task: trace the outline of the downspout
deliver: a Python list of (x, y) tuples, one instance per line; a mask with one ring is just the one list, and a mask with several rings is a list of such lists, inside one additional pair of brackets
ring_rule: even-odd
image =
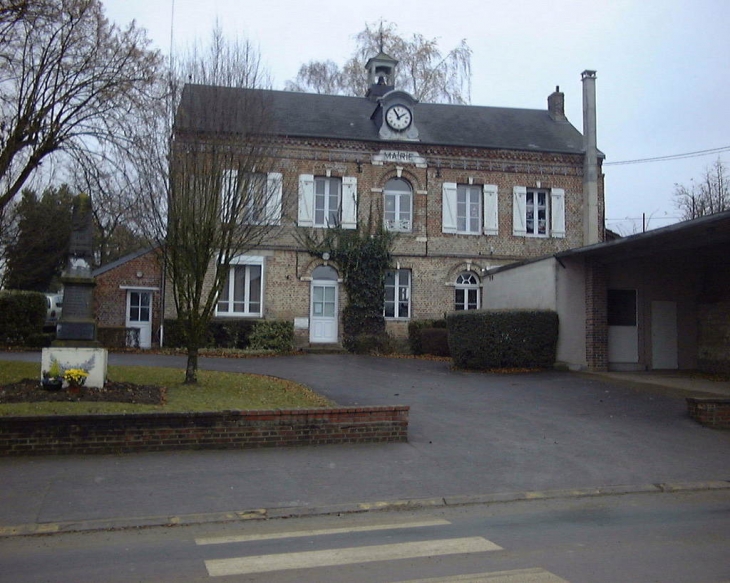
[(587, 70), (582, 73), (583, 93), (583, 124), (584, 146), (583, 193), (583, 245), (589, 245), (600, 242), (599, 235), (598, 184), (598, 161), (596, 107), (596, 71)]
[(159, 336), (160, 349), (164, 347), (164, 326), (166, 307), (166, 267), (167, 263), (165, 260), (163, 254), (163, 263), (161, 271), (162, 279), (160, 287), (161, 289), (161, 299), (160, 303), (161, 307), (160, 321)]

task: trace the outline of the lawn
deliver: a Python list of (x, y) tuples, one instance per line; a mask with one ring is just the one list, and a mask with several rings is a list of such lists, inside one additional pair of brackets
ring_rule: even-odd
[[(58, 402), (0, 403), (0, 416), (99, 414), (110, 413), (219, 411), (224, 410), (272, 409), (291, 409), (335, 406), (334, 403), (304, 386), (294, 382), (261, 375), (207, 371), (199, 370), (199, 384), (195, 386), (183, 385), (184, 371), (180, 369), (124, 366), (109, 366), (108, 379), (142, 385), (151, 385), (167, 387), (167, 402), (162, 406), (107, 402)], [(0, 387), (23, 379), (39, 377), (39, 363), (0, 361)]]

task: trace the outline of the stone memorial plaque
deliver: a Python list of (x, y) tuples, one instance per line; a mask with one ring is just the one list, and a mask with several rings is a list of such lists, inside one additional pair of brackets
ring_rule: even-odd
[(89, 318), (93, 317), (92, 308), (93, 288), (88, 286), (76, 286), (67, 284), (64, 296), (63, 304), (62, 319), (64, 315), (71, 319), (78, 318)]
[(57, 325), (57, 339), (62, 340), (74, 340), (91, 341), (95, 340), (95, 324), (92, 322), (62, 322)]

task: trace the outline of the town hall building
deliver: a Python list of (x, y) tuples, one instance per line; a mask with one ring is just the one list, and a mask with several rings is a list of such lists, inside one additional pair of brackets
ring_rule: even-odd
[[(391, 270), (386, 275), (384, 313), (388, 334), (404, 338), (411, 320), (440, 318), (449, 311), (479, 309), (484, 305), (485, 279), (490, 269), (604, 241), (604, 190), (600, 151), (596, 148), (595, 71), (582, 73), (584, 121), (583, 134), (565, 118), (563, 93), (557, 88), (548, 98), (545, 110), (421, 103), (394, 85), (397, 62), (382, 52), (365, 64), (370, 86), (367, 95), (357, 97), (262, 90), (272, 120), (270, 137), (278, 156), (265, 181), (274, 194), (265, 219), (279, 225), (274, 238), (233, 260), (229, 281), (219, 301), (215, 317), (293, 320), (300, 343), (327, 344), (342, 341), (341, 313), (346, 301), (338, 268), (325, 253), (313, 257), (302, 245), (298, 233), (340, 226), (354, 229), (368, 221), (376, 208), (385, 228), (396, 232)], [(257, 90), (186, 85), (176, 119), (175, 139), (189, 143), (237, 133), (236, 121), (251, 92)], [(209, 125), (211, 109), (229, 113), (230, 124)], [(167, 302), (166, 316), (171, 316), (172, 302)]]

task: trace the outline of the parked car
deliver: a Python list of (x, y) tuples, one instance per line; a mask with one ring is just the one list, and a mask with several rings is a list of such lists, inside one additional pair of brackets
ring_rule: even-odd
[(55, 327), (61, 316), (62, 310), (63, 296), (62, 294), (46, 293), (46, 302), (47, 312), (44, 327), (48, 328)]

